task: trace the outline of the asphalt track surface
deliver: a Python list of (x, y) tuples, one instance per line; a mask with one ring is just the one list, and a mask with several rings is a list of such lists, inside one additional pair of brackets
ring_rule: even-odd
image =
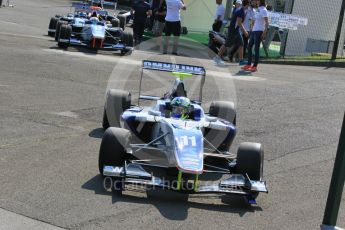
[[(230, 79), (235, 85), (238, 110), (238, 133), (232, 152), (243, 141), (263, 142), (265, 150), (264, 176), (267, 181), (269, 194), (259, 195), (258, 205), (248, 206), (241, 197), (192, 195), (187, 201), (173, 193), (155, 192), (147, 199), (147, 193), (128, 191), (121, 198), (103, 189), (97, 166), (98, 154), (102, 134), (101, 121), (105, 93), (110, 75), (118, 62), (126, 63), (118, 67), (125, 71), (132, 69), (137, 62), (128, 57), (121, 57), (117, 54), (100, 54), (72, 49), (65, 51), (58, 49), (55, 42), (46, 35), (49, 18), (56, 13), (66, 13), (69, 2), (62, 0), (15, 0), (15, 8), (0, 8), (0, 192), (1, 217), (16, 220), (5, 213), (11, 212), (58, 227), (70, 229), (281, 229), (318, 229), (322, 219), (344, 111), (345, 85), (345, 69), (267, 65), (260, 65), (260, 71), (252, 75), (244, 75), (236, 64), (231, 64), (221, 70), (210, 70), (216, 80), (205, 88), (205, 98), (215, 95), (215, 82)], [(345, 227), (345, 204), (343, 195), (338, 225)], [(138, 90), (136, 78), (126, 83), (127, 89)], [(134, 51), (133, 55), (138, 57), (146, 55), (145, 51)], [(21, 229), (31, 228), (24, 221)], [(226, 91), (229, 86), (223, 85), (224, 89), (218, 91)], [(208, 63), (212, 64), (210, 60), (202, 59)]]

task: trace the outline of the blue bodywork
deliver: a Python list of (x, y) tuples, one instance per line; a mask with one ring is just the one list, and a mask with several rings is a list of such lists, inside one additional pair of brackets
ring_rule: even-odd
[(158, 138), (166, 133), (169, 133), (161, 141), (166, 147), (164, 153), (171, 164), (170, 166), (178, 168), (182, 172), (192, 174), (201, 174), (204, 169), (204, 155), (205, 150), (204, 141), (205, 133), (213, 129), (219, 131), (223, 144), (230, 146), (236, 134), (236, 127), (230, 122), (220, 119), (213, 120), (212, 122), (207, 121), (208, 117), (204, 112), (201, 106), (195, 103), (193, 104), (193, 109), (192, 113), (196, 114), (189, 117), (193, 119), (181, 120), (183, 119), (170, 118), (167, 106), (171, 99), (161, 99), (156, 101), (156, 104), (150, 109), (146, 108), (134, 107), (125, 111), (121, 117), (124, 122), (124, 126), (140, 139), (141, 137), (140, 131), (138, 131), (139, 124), (141, 124), (147, 135), (149, 132), (150, 140), (142, 140), (147, 142), (154, 138)]

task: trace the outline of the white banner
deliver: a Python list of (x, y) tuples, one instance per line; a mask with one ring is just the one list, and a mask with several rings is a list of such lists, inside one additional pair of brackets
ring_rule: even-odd
[(274, 12), (270, 12), (269, 10), (268, 20), (269, 18), (269, 25), (277, 27), (281, 29), (297, 30), (298, 28), (298, 26), (306, 26), (308, 23), (308, 19), (303, 17), (298, 16), (289, 14)]

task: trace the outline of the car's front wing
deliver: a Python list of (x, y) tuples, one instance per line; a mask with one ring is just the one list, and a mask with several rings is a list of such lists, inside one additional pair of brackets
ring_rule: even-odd
[(152, 175), (152, 173), (147, 172), (140, 164), (130, 163), (122, 167), (110, 166), (104, 166), (103, 171), (103, 175), (109, 177), (120, 178), (125, 185), (130, 185), (128, 184), (137, 185), (146, 188), (154, 188), (154, 187), (166, 189), (184, 193), (216, 193), (233, 194), (246, 195), (250, 196), (254, 193), (262, 192), (267, 193), (268, 191), (266, 186), (266, 182), (262, 181), (255, 181), (245, 177), (239, 174), (228, 174), (231, 175), (227, 178), (218, 182), (213, 182), (201, 184), (197, 183), (188, 183), (183, 185), (182, 187), (178, 186), (178, 181), (164, 180), (164, 178), (159, 178)]
[[(110, 50), (119, 51), (117, 50), (129, 51), (133, 50), (133, 47), (129, 47), (123, 44), (119, 43), (115, 44), (104, 44), (103, 47), (96, 49), (103, 50)], [(66, 40), (65, 42), (70, 44), (71, 45), (77, 46), (90, 47), (89, 44), (85, 43), (80, 40), (75, 38), (71, 38), (70, 40)]]

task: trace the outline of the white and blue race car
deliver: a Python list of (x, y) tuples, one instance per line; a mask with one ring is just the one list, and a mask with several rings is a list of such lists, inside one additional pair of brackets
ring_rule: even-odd
[[(112, 189), (120, 194), (129, 186), (140, 186), (148, 189), (157, 187), (184, 193), (213, 193), (236, 194), (245, 196), (250, 203), (255, 203), (256, 198), (260, 192), (267, 192), (266, 182), (263, 181), (263, 163), (264, 153), (261, 143), (241, 143), (236, 155), (228, 152), (236, 133), (236, 111), (232, 102), (226, 101), (213, 101), (207, 113), (202, 107), (202, 89), (205, 82), (206, 71), (204, 67), (144, 60), (142, 66), (143, 70), (172, 72), (177, 77), (171, 91), (163, 97), (141, 95), (141, 87), (139, 87), (139, 100), (152, 100), (155, 104), (151, 107), (144, 107), (132, 105), (131, 94), (125, 91), (112, 89), (108, 90), (104, 109), (103, 126), (106, 130), (102, 139), (99, 155), (99, 171), (102, 176), (113, 179)], [(184, 79), (196, 75), (201, 78), (201, 85), (198, 100), (188, 100), (185, 88)], [(209, 182), (209, 174), (219, 174), (221, 180)], [(181, 106), (185, 101), (185, 109), (181, 115)]]
[(75, 8), (75, 12), (71, 13), (66, 16), (57, 16), (52, 18), (49, 27), (48, 32), (52, 37), (54, 35), (59, 47), (66, 48), (71, 45), (76, 46), (81, 46), (98, 49), (121, 51), (121, 54), (125, 54), (133, 50), (133, 37), (132, 33), (124, 31), (123, 29), (119, 27), (120, 21), (115, 17), (108, 15), (107, 11), (99, 7), (95, 7), (84, 3), (73, 3), (73, 7)]

